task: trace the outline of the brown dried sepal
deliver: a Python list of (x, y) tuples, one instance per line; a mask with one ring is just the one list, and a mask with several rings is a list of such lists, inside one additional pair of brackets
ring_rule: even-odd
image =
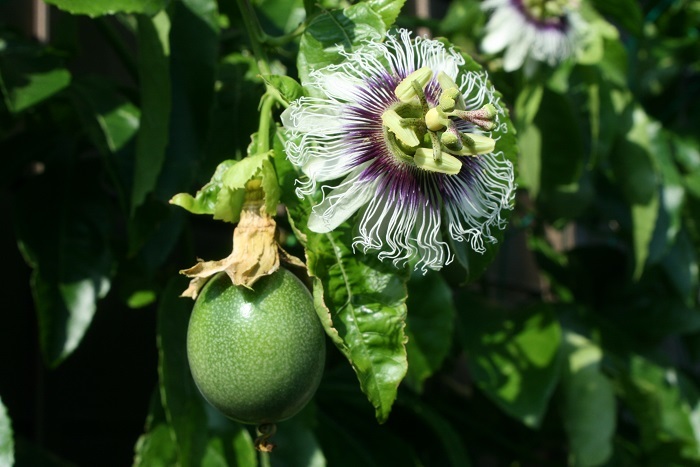
[(304, 262), (284, 251), (277, 243), (275, 239), (276, 224), (274, 220), (266, 211), (262, 196), (262, 190), (252, 190), (246, 193), (246, 200), (243, 205), (239, 222), (233, 232), (233, 251), (229, 256), (223, 259), (214, 261), (205, 261), (198, 259), (198, 264), (179, 272), (191, 278), (189, 286), (180, 296), (196, 299), (199, 292), (210, 277), (222, 271), (226, 272), (233, 284), (251, 288), (257, 280), (278, 270), (280, 266), (280, 257), (284, 263), (305, 268)]

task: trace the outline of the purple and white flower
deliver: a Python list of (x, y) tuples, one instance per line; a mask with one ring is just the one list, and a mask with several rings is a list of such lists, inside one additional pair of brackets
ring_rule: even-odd
[(389, 34), (383, 41), (369, 41), (345, 56), (345, 62), (312, 71), (304, 85), (310, 94), (292, 103), (281, 117), (287, 132), (286, 150), (288, 158), (308, 177), (298, 183), (297, 193), (300, 197), (314, 194), (320, 187), (321, 195), (310, 216), (308, 226), (313, 232), (330, 232), (358, 212), (353, 247), (379, 251), (379, 258), (391, 260), (396, 266), (414, 262), (416, 268), (438, 270), (454, 258), (444, 235), (456, 242), (468, 242), (473, 250), (483, 253), (485, 243), (496, 242), (491, 231), (505, 227), (502, 210), (512, 208), (515, 190), (513, 165), (498, 147), (498, 141), (508, 130), (508, 118), (498, 95), (481, 69), (474, 64), (469, 72), (462, 55), (438, 41), (420, 37), (412, 38), (410, 32), (401, 29), (396, 35)]
[(482, 4), (482, 9), (491, 12), (486, 28), (486, 34), (481, 45), (484, 52), (492, 54), (504, 51), (503, 64), (504, 71), (513, 71), (524, 66), (526, 70), (532, 71), (537, 62), (544, 62), (550, 65), (554, 65), (575, 54), (581, 43), (586, 24), (578, 12), (578, 0), (485, 0)]

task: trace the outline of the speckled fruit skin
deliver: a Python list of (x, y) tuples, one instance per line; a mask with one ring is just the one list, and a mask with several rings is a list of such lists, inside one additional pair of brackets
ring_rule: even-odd
[(225, 273), (219, 273), (207, 283), (198, 296), (189, 323), (187, 339), (187, 354), (193, 378), (204, 397), (214, 406), (230, 418), (239, 422), (251, 424), (272, 423), (289, 418), (301, 410), (314, 395), (322, 376), (325, 358), (325, 336), (315, 311), (311, 295), (302, 282), (289, 271), (282, 269), (259, 280), (252, 290), (233, 285)]

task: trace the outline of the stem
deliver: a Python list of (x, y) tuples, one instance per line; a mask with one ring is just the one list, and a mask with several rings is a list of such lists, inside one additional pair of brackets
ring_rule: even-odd
[(103, 18), (99, 18), (94, 21), (98, 29), (103, 35), (121, 61), (126, 70), (134, 81), (138, 83), (139, 75), (138, 66), (134, 57), (133, 53), (126, 44), (122, 37), (116, 29), (110, 22)]
[(266, 40), (266, 35), (263, 31), (256, 14), (249, 0), (236, 0), (242, 15), (243, 20), (251, 42), (252, 49), (258, 63), (258, 67), (261, 74), (270, 74), (269, 60), (265, 51), (262, 45)]
[(270, 144), (270, 130), (272, 115), (272, 108), (276, 100), (268, 91), (261, 99), (258, 133), (257, 154), (267, 153), (271, 149)]
[(270, 453), (268, 452), (260, 451), (260, 467), (271, 467), (270, 457)]

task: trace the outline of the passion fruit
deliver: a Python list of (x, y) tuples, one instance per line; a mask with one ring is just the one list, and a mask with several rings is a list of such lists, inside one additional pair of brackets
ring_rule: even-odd
[(325, 359), (325, 335), (315, 312), (311, 294), (298, 278), (284, 268), (257, 281), (253, 290), (234, 285), (224, 272), (211, 278), (198, 295), (190, 318), (187, 337), (187, 353), (193, 379), (206, 400), (228, 417), (238, 422), (257, 425), (282, 421), (298, 413), (312, 398), (321, 380)]

